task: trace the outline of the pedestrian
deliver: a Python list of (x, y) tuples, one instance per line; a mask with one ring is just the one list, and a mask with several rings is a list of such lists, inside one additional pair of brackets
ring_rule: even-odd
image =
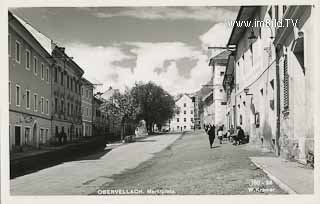
[(222, 144), (223, 134), (223, 128), (221, 125), (218, 130), (218, 138), (220, 142), (220, 144)]
[(240, 145), (243, 141), (245, 137), (243, 129), (242, 130), (241, 126), (237, 126), (237, 136), (235, 138), (235, 143), (233, 144), (238, 145)]
[(210, 125), (208, 129), (208, 132), (207, 132), (209, 136), (210, 149), (211, 147), (212, 149), (213, 142), (214, 144), (215, 134), (215, 126), (214, 125)]

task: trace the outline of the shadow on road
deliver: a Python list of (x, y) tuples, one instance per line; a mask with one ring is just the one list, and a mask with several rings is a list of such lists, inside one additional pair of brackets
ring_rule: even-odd
[(158, 140), (142, 140), (138, 141), (139, 140), (135, 141), (139, 143), (140, 142), (156, 142)]

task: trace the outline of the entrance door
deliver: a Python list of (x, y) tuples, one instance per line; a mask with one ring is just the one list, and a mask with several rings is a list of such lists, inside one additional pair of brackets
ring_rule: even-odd
[(38, 146), (37, 135), (37, 124), (34, 124), (33, 129), (33, 145)]
[(15, 126), (15, 146), (20, 146), (21, 144), (21, 127), (17, 126)]

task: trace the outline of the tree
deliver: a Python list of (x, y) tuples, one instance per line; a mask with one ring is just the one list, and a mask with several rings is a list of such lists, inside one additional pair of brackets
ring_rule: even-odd
[(138, 107), (137, 104), (131, 94), (130, 90), (126, 89), (124, 93), (116, 92), (112, 95), (110, 99), (106, 102), (106, 109), (107, 113), (114, 122), (120, 124), (121, 130), (121, 140), (123, 140), (125, 132), (126, 124), (129, 124), (136, 123), (136, 116), (138, 111)]
[(137, 119), (142, 120), (140, 119), (145, 119), (148, 132), (153, 132), (154, 125), (158, 125), (161, 129), (162, 124), (167, 120), (171, 118), (174, 113), (175, 107), (175, 102), (172, 96), (161, 87), (151, 82), (145, 83), (139, 82), (132, 88), (131, 93), (136, 103), (137, 103), (138, 107)]

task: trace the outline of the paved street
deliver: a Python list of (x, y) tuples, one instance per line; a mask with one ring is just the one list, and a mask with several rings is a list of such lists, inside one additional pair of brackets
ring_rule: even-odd
[(161, 151), (180, 137), (180, 134), (172, 134), (166, 135), (152, 136), (137, 142), (123, 145), (111, 150), (110, 152), (104, 151), (80, 158), (74, 161), (68, 162), (30, 174), (11, 180), (11, 191), (12, 195), (72, 195), (89, 194), (95, 191), (100, 186), (107, 182), (112, 181), (111, 176), (122, 172), (127, 169), (132, 169), (138, 166), (142, 162), (146, 161), (152, 157), (154, 153)]
[[(251, 163), (248, 157), (262, 154), (249, 149), (244, 146), (233, 146), (225, 141), (221, 146), (215, 140), (215, 148), (210, 149), (207, 137), (203, 131), (192, 132), (187, 133), (180, 137), (180, 134), (173, 134), (153, 136), (137, 142), (116, 147), (109, 152), (105, 151), (80, 158), (75, 161), (69, 162), (18, 178), (11, 180), (11, 191), (13, 195), (64, 195), (97, 194), (97, 189), (103, 190), (110, 189), (124, 189), (129, 190), (136, 189), (140, 189), (145, 192), (150, 189), (155, 190), (163, 189), (166, 190), (173, 190), (179, 194), (249, 194), (248, 189), (252, 180), (265, 182), (269, 180), (265, 174)], [(268, 189), (274, 189), (274, 194), (283, 193), (278, 187), (272, 184)]]
[[(245, 146), (234, 146), (227, 142), (220, 145), (216, 139), (213, 150), (209, 148), (209, 143), (207, 135), (202, 131), (197, 131), (196, 133), (192, 132), (186, 134), (169, 147), (154, 157), (133, 170), (129, 170), (125, 173), (113, 176), (113, 182), (103, 186), (100, 190), (111, 189), (141, 189), (145, 192), (151, 189), (156, 191), (160, 189), (169, 191), (173, 190), (178, 194), (251, 194), (248, 190), (251, 186), (269, 189), (274, 189), (273, 195), (285, 193), (275, 185), (266, 185), (266, 183), (271, 181), (262, 171), (250, 162), (249, 156), (258, 156), (263, 154), (261, 152), (257, 152)], [(257, 186), (256, 182), (265, 183)], [(255, 185), (251, 185), (252, 181), (255, 181)]]

